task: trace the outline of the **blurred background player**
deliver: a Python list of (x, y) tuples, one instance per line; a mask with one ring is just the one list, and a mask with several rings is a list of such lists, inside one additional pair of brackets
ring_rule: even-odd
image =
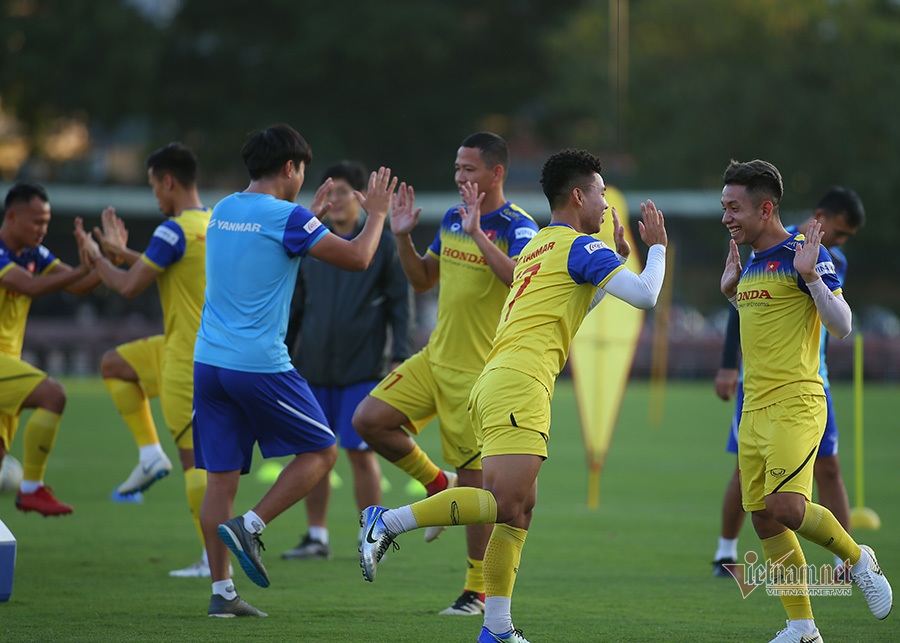
[[(478, 217), (464, 217), (466, 209), (456, 205), (445, 213), (438, 234), (424, 256), (418, 255), (410, 235), (417, 223), (420, 209), (415, 210), (413, 199), (399, 203), (392, 213), (390, 222), (403, 268), (415, 292), (425, 292), (440, 281), (436, 326), (424, 348), (389, 374), (358, 406), (352, 422), (360, 436), (378, 453), (424, 485), (429, 496), (456, 485), (478, 488), (482, 487), (481, 454), (466, 410), (469, 393), (482, 369), (496, 330), (497, 320), (512, 281), (514, 265), (524, 245), (537, 234), (538, 227), (527, 213), (505, 199), (503, 187), (509, 164), (508, 144), (496, 134), (482, 132), (468, 136), (457, 149), (455, 180), (461, 195), (485, 213)], [(491, 527), (471, 524), (467, 529), (467, 572), (463, 592), (451, 606), (439, 613), (449, 615), (474, 615), (484, 613), (483, 558)], [(455, 473), (441, 471), (416, 443), (410, 434), (417, 435), (435, 416), (439, 418), (444, 461), (455, 468)], [(444, 527), (425, 530), (425, 541), (435, 540)]]
[(80, 266), (74, 269), (57, 258), (41, 244), (46, 234), (51, 216), (49, 198), (43, 186), (34, 183), (20, 182), (11, 187), (5, 198), (5, 212), (0, 232), (0, 382), (0, 465), (16, 434), (21, 410), (27, 408), (35, 409), (25, 426), (23, 476), (15, 501), (17, 508), (23, 512), (36, 511), (45, 516), (71, 513), (74, 508), (57, 500), (43, 481), (49, 456), (53, 448), (66, 402), (66, 393), (61, 384), (20, 358), (27, 318), (32, 299), (61, 290), (81, 295), (88, 294), (99, 282), (83, 254)]
[[(292, 311), (286, 341), (293, 363), (308, 383), (351, 464), (355, 497), (359, 511), (381, 502), (381, 470), (376, 455), (352, 428), (351, 417), (358, 404), (390, 370), (409, 356), (412, 309), (412, 292), (399, 261), (393, 237), (388, 230), (383, 230), (372, 264), (363, 272), (349, 272), (312, 257), (302, 261), (292, 302)], [(350, 240), (362, 231), (360, 203), (353, 192), (365, 193), (368, 173), (359, 162), (343, 161), (326, 168), (320, 181), (333, 180), (325, 199), (331, 205), (325, 221), (328, 228), (343, 239)], [(281, 554), (286, 559), (331, 558), (327, 514), (331, 488), (330, 476), (326, 475), (305, 497), (309, 530), (297, 547)]]
[[(583, 150), (564, 150), (550, 157), (543, 166), (540, 183), (551, 207), (551, 222), (522, 250), (513, 284), (502, 308), (495, 339), (484, 368), (472, 390), (467, 406), (479, 444), (483, 449), (484, 489), (452, 488), (417, 503), (389, 511), (382, 507), (368, 507), (360, 519), (367, 531), (359, 557), (366, 580), (374, 580), (377, 564), (396, 535), (424, 526), (495, 523), (483, 562), (487, 593), (479, 643), (527, 643), (520, 630), (514, 629), (511, 614), (511, 596), (537, 496), (537, 476), (548, 453), (551, 402), (556, 379), (566, 362), (571, 341), (585, 317), (607, 292), (643, 310), (655, 306), (664, 278), (667, 236), (662, 215), (651, 201), (641, 205), (643, 220), (639, 223), (640, 235), (649, 248), (646, 266), (639, 276), (623, 266), (631, 251), (614, 209), (613, 222), (617, 253), (592, 236), (600, 230), (608, 206), (599, 158)], [(469, 216), (477, 215), (477, 206), (470, 206)]]
[[(844, 283), (847, 270), (847, 260), (840, 247), (861, 228), (865, 221), (865, 213), (861, 199), (853, 190), (841, 187), (832, 187), (819, 199), (812, 217), (800, 224), (785, 227), (788, 233), (805, 233), (813, 220), (819, 222), (823, 234), (822, 243), (830, 252), (840, 284)], [(841, 475), (838, 454), (838, 430), (834, 413), (826, 360), (826, 350), (829, 334), (823, 328), (819, 360), (819, 372), (824, 384), (828, 410), (825, 431), (818, 449), (813, 472), (820, 503), (831, 511), (846, 531), (850, 532), (850, 510), (847, 492)], [(739, 332), (739, 314), (733, 305), (730, 309), (722, 357), (722, 365), (716, 374), (715, 387), (718, 396), (727, 401), (735, 396), (736, 404), (726, 451), (738, 455), (738, 428), (742, 412), (743, 392), (742, 376), (738, 366)], [(722, 565), (738, 563), (737, 541), (745, 516), (741, 503), (739, 471), (737, 465), (727, 486), (723, 501), (721, 532), (713, 566), (713, 575), (731, 578), (731, 573)], [(843, 568), (843, 563), (835, 556), (835, 570), (839, 578)]]
[[(207, 615), (221, 617), (266, 615), (238, 597), (228, 569), (229, 549), (235, 554), (251, 581), (265, 588), (270, 582), (260, 555), (260, 535), (268, 523), (305, 496), (333, 467), (337, 454), (335, 436), (308, 385), (291, 364), (285, 341), (291, 301), (301, 258), (308, 255), (347, 270), (365, 270), (375, 255), (397, 182), (386, 167), (371, 174), (366, 195), (355, 193), (368, 215), (362, 232), (350, 241), (329, 232), (317, 217), (328, 211), (323, 199), (332, 182), (327, 179), (317, 191), (310, 209), (294, 204), (313, 153), (303, 137), (288, 125), (280, 124), (252, 134), (240, 152), (250, 177), (250, 186), (221, 200), (214, 209), (207, 235), (207, 290), (194, 353), (195, 459), (198, 467), (207, 470), (208, 484), (200, 515), (210, 562), (213, 589)], [(294, 456), (262, 499), (249, 511), (234, 518), (234, 502), (242, 473), (249, 472), (255, 444), (264, 458)]]
[[(823, 434), (827, 418), (827, 406), (822, 379), (818, 374), (821, 327), (840, 339), (850, 334), (852, 317), (829, 252), (821, 246), (821, 224), (815, 219), (808, 224), (806, 234), (790, 233), (782, 226), (779, 211), (784, 186), (779, 171), (770, 163), (757, 159), (743, 164), (732, 160), (723, 175), (722, 221), (732, 237), (720, 285), (721, 291), (740, 313), (741, 345), (744, 361), (744, 398), (739, 429), (738, 452), (743, 509), (752, 512), (752, 523), (761, 543), (767, 568), (776, 564), (801, 571), (782, 580), (791, 590), (778, 594), (787, 615), (787, 625), (770, 643), (822, 643), (822, 639), (814, 621), (807, 584), (807, 563), (797, 535), (826, 549), (850, 566), (850, 573), (876, 619), (886, 619), (892, 608), (892, 591), (870, 547), (857, 544), (828, 509), (811, 501), (814, 457)], [(753, 251), (746, 268), (742, 268), (738, 244), (749, 244)]]
[[(126, 247), (127, 233), (112, 207), (103, 212), (103, 230), (94, 230), (106, 256), (86, 234), (84, 240), (98, 275), (108, 287), (128, 298), (135, 298), (156, 282), (163, 312), (164, 333), (124, 344), (105, 352), (101, 364), (101, 373), (115, 405), (135, 439), (140, 460), (126, 481), (118, 486), (117, 493), (127, 496), (146, 489), (171, 472), (172, 464), (161, 447), (148, 399), (159, 397), (164, 419), (178, 449), (189, 509), (202, 547), (203, 539), (199, 516), (206, 485), (206, 473), (195, 468), (191, 420), (193, 405), (193, 347), (200, 321), (205, 285), (205, 236), (211, 213), (200, 201), (196, 183), (197, 159), (190, 149), (179, 143), (171, 143), (153, 152), (146, 160), (148, 179), (160, 209), (167, 219), (156, 228), (143, 255)], [(205, 547), (200, 559), (186, 568), (171, 571), (170, 576), (191, 577), (209, 577), (210, 573)], [(128, 270), (118, 269), (113, 261), (129, 264)]]

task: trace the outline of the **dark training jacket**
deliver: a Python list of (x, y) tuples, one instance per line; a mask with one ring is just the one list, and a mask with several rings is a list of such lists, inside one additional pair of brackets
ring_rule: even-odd
[[(413, 313), (413, 294), (399, 260), (393, 236), (388, 230), (384, 230), (372, 263), (366, 271), (348, 272), (307, 255), (302, 259), (292, 303), (289, 325), (285, 341), (295, 367), (310, 384), (316, 386), (346, 386), (360, 382), (381, 380), (390, 370), (390, 363), (404, 361), (410, 354)], [(362, 223), (358, 223), (353, 238), (362, 230)]]

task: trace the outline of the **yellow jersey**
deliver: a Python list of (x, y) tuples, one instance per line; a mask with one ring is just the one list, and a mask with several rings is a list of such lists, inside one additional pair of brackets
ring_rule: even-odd
[[(440, 285), (436, 326), (429, 340), (430, 359), (435, 364), (466, 372), (481, 373), (485, 357), (490, 350), (501, 307), (510, 289), (494, 274), (474, 240), (462, 228), (462, 220), (455, 205), (444, 215), (439, 232), (427, 252), (440, 261)], [(503, 207), (481, 216), (480, 225), (492, 242), (511, 258), (516, 258), (527, 243), (537, 234), (538, 226), (524, 210), (508, 202)]]
[[(32, 298), (17, 292), (0, 287), (0, 353), (20, 360), (27, 318)], [(8, 248), (0, 238), (0, 277), (19, 266), (34, 275), (46, 275), (60, 262), (47, 248), (42, 245), (35, 248), (27, 248), (17, 255)]]
[(592, 300), (599, 287), (603, 287), (612, 276), (625, 268), (611, 248), (596, 238), (579, 232), (565, 224), (551, 224), (543, 229), (523, 249), (515, 269), (514, 280), (502, 309), (492, 348), (486, 360), (485, 371), (497, 368), (506, 368), (522, 372), (540, 381), (552, 395), (556, 378), (565, 365), (572, 340), (590, 309)]
[[(738, 285), (737, 304), (739, 315), (744, 374), (744, 394), (743, 409), (747, 411), (762, 408), (794, 396), (808, 394), (824, 396), (823, 381), (819, 374), (821, 322), (806, 283), (793, 267), (793, 260), (798, 244), (804, 242), (804, 235), (795, 232), (787, 240), (763, 252), (753, 254), (744, 269)], [(835, 265), (828, 250), (821, 246), (815, 269), (830, 290), (837, 295), (842, 291)]]
[(211, 215), (211, 209), (188, 209), (158, 225), (141, 259), (152, 268), (161, 273), (157, 280), (163, 314), (167, 356), (192, 363), (197, 331), (199, 327), (206, 284), (205, 264), (206, 250), (206, 234)]

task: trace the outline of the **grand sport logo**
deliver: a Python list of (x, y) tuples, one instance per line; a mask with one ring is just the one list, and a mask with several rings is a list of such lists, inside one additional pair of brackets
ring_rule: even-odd
[(764, 289), (756, 289), (754, 290), (742, 291), (738, 293), (738, 302), (745, 301), (763, 299), (771, 300), (773, 298), (768, 291)]

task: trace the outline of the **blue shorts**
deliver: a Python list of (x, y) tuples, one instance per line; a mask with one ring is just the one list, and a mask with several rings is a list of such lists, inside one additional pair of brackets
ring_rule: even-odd
[[(827, 415), (825, 431), (820, 443), (816, 457), (819, 458), (837, 455), (838, 451), (838, 429), (836, 423), (830, 389), (825, 387), (827, 410)], [(731, 425), (726, 449), (728, 453), (738, 454), (738, 428), (740, 423), (744, 396), (742, 382), (738, 382), (735, 410)]]
[(378, 380), (358, 383), (347, 386), (318, 386), (310, 385), (311, 390), (323, 410), (328, 422), (338, 435), (341, 447), (350, 450), (369, 450), (370, 448), (354, 429), (352, 425), (352, 418), (356, 408), (378, 383)]
[(253, 373), (227, 369), (194, 362), (194, 408), (193, 423), (195, 467), (212, 472), (240, 471), (245, 474), (250, 471), (254, 443), (258, 443), (261, 454), (266, 458), (292, 455), (322, 450), (335, 444), (335, 437), (306, 381), (294, 370), (278, 373)]

